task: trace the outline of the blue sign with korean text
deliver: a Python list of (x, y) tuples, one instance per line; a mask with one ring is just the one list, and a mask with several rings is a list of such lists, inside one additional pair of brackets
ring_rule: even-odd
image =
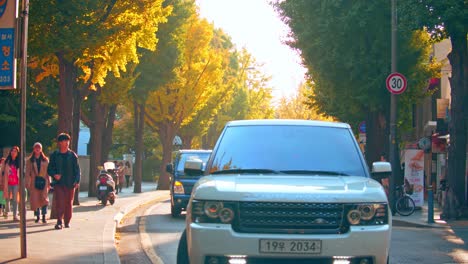
[(1, 49), (0, 56), (0, 86), (7, 86), (12, 87), (14, 84), (15, 65), (14, 64), (14, 35), (15, 31), (14, 28), (0, 28), (0, 45)]

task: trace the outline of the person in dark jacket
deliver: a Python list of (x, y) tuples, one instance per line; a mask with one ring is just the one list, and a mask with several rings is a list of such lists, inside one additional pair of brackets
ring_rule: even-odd
[(55, 225), (55, 229), (62, 229), (64, 222), (65, 228), (69, 228), (72, 215), (74, 193), (79, 184), (81, 175), (77, 154), (69, 149), (70, 137), (67, 133), (60, 133), (57, 138), (58, 146), (58, 150), (57, 150), (51, 154), (47, 171), (49, 175), (51, 175), (53, 179), (52, 185), (54, 186), (54, 193), (55, 197), (54, 202), (56, 202), (57, 220), (57, 224)]

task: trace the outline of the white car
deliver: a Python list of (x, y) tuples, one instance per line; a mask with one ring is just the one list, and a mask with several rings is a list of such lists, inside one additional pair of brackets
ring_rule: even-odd
[(376, 263), (387, 263), (391, 236), (391, 215), (386, 195), (380, 183), (372, 179), (361, 152), (348, 124), (340, 123), (297, 120), (250, 120), (229, 122), (220, 136), (206, 167), (205, 175), (195, 185), (189, 202), (186, 219), (186, 228), (179, 243), (178, 254), (178, 263), (204, 264), (241, 263), (357, 263), (361, 264)]

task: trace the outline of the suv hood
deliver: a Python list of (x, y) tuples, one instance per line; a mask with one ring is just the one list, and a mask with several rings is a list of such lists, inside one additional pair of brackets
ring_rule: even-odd
[(379, 183), (372, 179), (360, 176), (334, 176), (288, 175), (276, 175), (238, 174), (236, 175), (227, 175), (205, 176), (198, 181), (193, 191), (193, 199), (219, 200), (222, 196), (223, 200), (242, 201), (269, 201), (273, 202), (277, 201), (282, 202), (286, 201), (291, 202), (315, 202), (340, 203), (387, 202), (387, 198), (382, 186)]

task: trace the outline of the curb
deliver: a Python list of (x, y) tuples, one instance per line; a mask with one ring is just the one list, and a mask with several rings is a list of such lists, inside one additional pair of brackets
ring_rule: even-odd
[(117, 252), (115, 245), (115, 238), (116, 230), (119, 226), (121, 221), (125, 216), (127, 214), (141, 205), (149, 203), (154, 201), (160, 199), (158, 191), (145, 192), (147, 193), (151, 193), (155, 195), (155, 196), (150, 195), (146, 198), (138, 199), (130, 203), (119, 208), (119, 212), (115, 214), (113, 218), (108, 220), (105, 225), (103, 232), (103, 245), (104, 259), (104, 263), (113, 264), (117, 263), (120, 264), (120, 258)]
[[(121, 263), (115, 245), (115, 233), (118, 221), (117, 223), (115, 220), (115, 215), (113, 219), (109, 219), (107, 220), (102, 234), (103, 234), (103, 245), (104, 259), (104, 263), (109, 263), (107, 264), (116, 263), (120, 264)], [(121, 212), (117, 213), (120, 214)]]
[(392, 224), (393, 226), (404, 227), (426, 228), (446, 228), (449, 227), (445, 224), (437, 223), (427, 223), (417, 222), (419, 223), (414, 222), (396, 219), (392, 219)]
[(141, 245), (145, 253), (150, 260), (153, 264), (164, 264), (163, 260), (159, 257), (152, 244), (150, 236), (147, 234), (146, 229), (146, 220), (151, 210), (161, 202), (167, 200), (167, 197), (159, 197), (153, 201), (158, 204), (156, 204), (146, 209), (144, 213), (143, 217), (141, 217), (138, 223), (138, 227), (140, 236)]

